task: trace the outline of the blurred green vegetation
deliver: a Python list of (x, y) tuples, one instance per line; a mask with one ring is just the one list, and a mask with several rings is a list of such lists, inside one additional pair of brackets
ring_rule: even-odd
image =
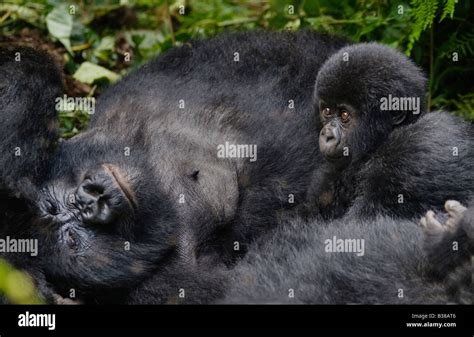
[[(50, 51), (64, 68), (67, 95), (84, 96), (98, 95), (107, 83), (114, 81), (152, 57), (176, 45), (184, 43), (190, 39), (207, 37), (226, 30), (270, 29), (274, 30), (311, 28), (320, 31), (344, 35), (355, 41), (376, 41), (400, 49), (421, 65), (429, 76), (429, 105), (431, 109), (445, 109), (474, 120), (473, 60), (474, 48), (474, 9), (469, 0), (414, 0), (398, 1), (376, 0), (298, 0), (245, 1), (231, 0), (155, 0), (73, 1), (41, 0), (37, 1), (7, 0), (0, 4), (0, 44), (9, 43), (29, 44)], [(72, 136), (85, 126), (89, 116), (83, 112), (62, 112), (60, 116), (64, 137)]]
[(3, 259), (0, 259), (0, 303), (2, 300), (1, 296), (4, 296), (6, 302), (14, 304), (42, 304), (43, 300), (39, 297), (38, 297), (34, 283), (31, 277), (25, 273), (16, 269)]

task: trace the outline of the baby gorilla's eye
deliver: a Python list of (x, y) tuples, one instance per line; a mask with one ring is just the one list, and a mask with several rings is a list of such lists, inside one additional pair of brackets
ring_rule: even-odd
[(340, 114), (340, 117), (341, 121), (345, 123), (349, 121), (350, 120), (350, 116), (349, 112), (345, 111), (347, 110), (342, 110)]
[(331, 112), (330, 108), (323, 108), (321, 112), (324, 117), (329, 117), (331, 116)]

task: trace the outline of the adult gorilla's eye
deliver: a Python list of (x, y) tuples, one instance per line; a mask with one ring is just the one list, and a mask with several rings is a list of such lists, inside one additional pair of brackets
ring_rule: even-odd
[(322, 109), (322, 115), (325, 117), (329, 117), (331, 116), (331, 112), (330, 108), (326, 108)]
[(340, 114), (341, 121), (345, 123), (349, 121), (350, 120), (350, 116), (349, 112), (345, 111), (347, 110), (342, 110)]
[(51, 215), (57, 215), (59, 212), (57, 206), (52, 202), (48, 200), (46, 202), (46, 211)]

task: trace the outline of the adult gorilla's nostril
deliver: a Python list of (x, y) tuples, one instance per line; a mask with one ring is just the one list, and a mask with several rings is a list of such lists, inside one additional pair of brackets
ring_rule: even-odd
[(103, 195), (104, 194), (104, 190), (103, 186), (96, 184), (95, 184), (91, 182), (86, 182), (88, 183), (83, 183), (81, 186), (85, 193), (95, 197), (99, 197)]
[(103, 224), (110, 223), (113, 219), (113, 213), (108, 204), (109, 201), (104, 187), (88, 179), (86, 179), (79, 187), (76, 192), (76, 199), (81, 216), (84, 222), (88, 224)]

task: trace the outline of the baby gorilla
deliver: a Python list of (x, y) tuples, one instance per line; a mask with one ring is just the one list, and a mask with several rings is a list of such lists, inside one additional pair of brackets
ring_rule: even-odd
[(359, 44), (343, 48), (326, 61), (317, 76), (315, 91), (315, 105), (318, 109), (320, 122), (319, 147), (327, 162), (315, 172), (309, 195), (315, 198), (310, 207), (326, 219), (338, 217), (348, 213), (357, 218), (386, 214), (403, 218), (419, 216), (430, 209), (440, 210), (446, 199), (456, 199), (465, 203), (474, 192), (474, 157), (473, 126), (449, 114), (441, 112), (425, 114), (425, 79), (419, 69), (403, 55), (387, 47), (375, 44)]

